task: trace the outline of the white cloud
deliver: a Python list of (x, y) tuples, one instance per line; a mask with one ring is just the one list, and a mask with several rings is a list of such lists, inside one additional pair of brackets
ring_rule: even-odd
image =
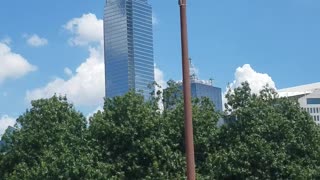
[(103, 44), (103, 31), (102, 20), (96, 18), (95, 14), (85, 14), (81, 17), (70, 20), (64, 27), (74, 35), (70, 40), (74, 45), (88, 45), (93, 42), (95, 42), (94, 46), (88, 47), (89, 56), (73, 73), (71, 69), (67, 68), (63, 69), (65, 73), (70, 76), (69, 79), (57, 78), (50, 82), (45, 86), (32, 90), (26, 91), (26, 100), (28, 101), (41, 98), (46, 98), (50, 97), (56, 93), (62, 95), (67, 95), (67, 98), (77, 106), (98, 106), (103, 104), (104, 91), (105, 87)]
[(162, 71), (157, 67), (155, 66), (154, 68), (155, 82), (162, 87), (160, 88), (162, 89), (155, 89), (157, 90), (161, 90), (165, 88), (166, 88), (167, 85), (165, 80), (164, 79), (164, 75)]
[(152, 24), (154, 25), (158, 25), (159, 23), (159, 21), (157, 17), (153, 12), (152, 14)]
[(13, 53), (8, 45), (8, 44), (0, 42), (0, 84), (4, 81), (11, 78), (14, 79), (19, 78), (25, 75), (30, 72), (35, 71), (37, 68), (29, 63), (26, 59), (19, 54)]
[[(164, 75), (162, 71), (155, 65), (154, 69), (155, 81), (155, 82), (161, 87), (155, 86), (155, 92), (159, 91), (163, 92), (163, 88), (164, 90), (167, 86), (166, 81), (164, 79)], [(164, 108), (162, 100), (160, 100), (159, 99), (158, 106), (161, 112)], [(160, 98), (162, 98), (161, 96)]]
[(90, 14), (85, 14), (81, 17), (79, 18), (75, 18), (71, 20), (65, 25), (64, 24), (64, 28), (72, 33), (73, 37), (69, 40), (70, 44), (75, 45), (87, 45), (91, 43), (103, 41), (103, 20), (99, 19), (97, 19), (96, 15), (89, 13)]
[(268, 74), (264, 73), (260, 73), (255, 71), (249, 64), (246, 64), (241, 67), (238, 67), (236, 70), (235, 75), (235, 79), (230, 85), (231, 89), (237, 88), (237, 87), (241, 86), (241, 83), (247, 81), (250, 85), (250, 87), (253, 93), (259, 93), (262, 88), (267, 84), (272, 88), (276, 88), (275, 84), (271, 77)]
[(42, 38), (35, 34), (34, 34), (30, 36), (28, 35), (26, 35), (27, 40), (27, 44), (31, 46), (36, 47), (44, 46), (48, 44), (48, 40), (44, 38)]
[(7, 128), (10, 126), (14, 126), (15, 122), (16, 122), (15, 118), (10, 117), (6, 115), (2, 115), (4, 116), (0, 117), (0, 136), (2, 136)]
[(90, 54), (86, 61), (79, 66), (76, 70), (76, 73), (69, 79), (65, 80), (61, 78), (57, 78), (49, 83), (44, 87), (39, 88), (26, 92), (26, 98), (28, 101), (41, 98), (46, 98), (50, 97), (56, 93), (62, 95), (67, 95), (68, 99), (72, 102), (77, 105), (84, 106), (94, 106), (99, 105), (103, 102), (104, 92), (104, 75), (103, 50), (101, 46), (99, 47), (89, 49)]
[[(244, 64), (242, 67), (238, 67), (235, 72), (235, 80), (229, 85), (231, 89), (232, 90), (236, 88), (241, 86), (241, 83), (246, 81), (249, 83), (251, 90), (252, 93), (256, 93), (256, 94), (260, 92), (267, 83), (269, 86), (269, 87), (277, 89), (276, 88), (275, 83), (269, 75), (265, 73), (261, 73), (257, 72), (248, 64)], [(227, 94), (228, 89), (228, 87), (226, 91), (223, 95), (223, 103), (224, 105), (227, 101), (225, 97), (226, 92)]]

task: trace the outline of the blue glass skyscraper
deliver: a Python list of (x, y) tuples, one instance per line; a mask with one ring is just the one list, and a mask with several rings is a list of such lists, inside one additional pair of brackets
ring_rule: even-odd
[(154, 82), (154, 71), (153, 48), (152, 14), (152, 9), (147, 0), (106, 0), (106, 3), (104, 13), (104, 34), (105, 68), (106, 90), (106, 97), (109, 98), (116, 96), (122, 95), (132, 89), (139, 91), (143, 91), (143, 96), (148, 97), (152, 90), (147, 86)]

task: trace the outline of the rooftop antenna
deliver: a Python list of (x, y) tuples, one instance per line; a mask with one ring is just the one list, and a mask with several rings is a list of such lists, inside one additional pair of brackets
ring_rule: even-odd
[(214, 79), (212, 78), (210, 78), (209, 81), (211, 85), (212, 87), (213, 85), (213, 83)]

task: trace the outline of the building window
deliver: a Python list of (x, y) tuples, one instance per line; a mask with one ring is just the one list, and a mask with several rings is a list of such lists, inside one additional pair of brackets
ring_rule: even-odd
[(318, 114), (319, 112), (319, 108), (317, 106), (316, 110)]
[(314, 120), (315, 122), (316, 120), (316, 116), (313, 116)]
[(310, 108), (310, 113), (313, 113), (312, 108)]
[(310, 112), (308, 107), (307, 110), (308, 114)]
[(317, 119), (318, 122), (320, 119), (318, 114)]
[(307, 104), (320, 104), (320, 98), (307, 98)]

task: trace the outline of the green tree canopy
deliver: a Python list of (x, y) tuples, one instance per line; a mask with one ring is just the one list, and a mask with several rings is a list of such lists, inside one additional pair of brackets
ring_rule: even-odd
[(216, 152), (210, 156), (209, 165), (211, 172), (210, 176), (218, 179), (227, 178), (250, 179), (315, 179), (319, 178), (320, 148), (320, 133), (319, 128), (307, 113), (301, 110), (298, 103), (287, 98), (279, 98), (273, 89), (267, 87), (261, 91), (258, 95), (252, 94), (248, 83), (243, 83), (241, 87), (237, 88), (232, 92), (230, 91), (226, 97), (228, 99), (226, 119), (233, 119), (234, 121), (223, 126), (216, 138)]
[[(165, 105), (163, 110), (158, 109), (158, 97), (146, 102), (141, 95), (131, 92), (123, 96), (110, 99), (106, 99), (103, 112), (99, 112), (90, 119), (91, 124), (89, 128), (91, 138), (95, 143), (97, 151), (102, 153), (99, 161), (115, 165), (116, 169), (113, 175), (120, 174), (127, 178), (138, 179), (181, 179), (185, 178), (185, 168), (184, 125), (183, 104), (179, 89), (173, 81), (168, 81), (168, 87), (164, 93), (163, 100)], [(214, 104), (204, 97), (203, 99), (195, 99), (193, 102), (193, 112), (196, 158), (198, 165), (198, 169), (200, 172), (209, 154), (208, 152), (213, 148), (213, 140), (217, 131), (217, 123), (219, 115), (214, 109)]]
[[(89, 153), (90, 148), (88, 144), (86, 132), (86, 120), (83, 115), (75, 110), (72, 105), (68, 103), (65, 97), (60, 97), (54, 96), (51, 98), (32, 101), (32, 108), (18, 118), (16, 126), (17, 130), (13, 132), (9, 146), (7, 151), (1, 160), (0, 173), (0, 179), (89, 179), (99, 178), (99, 167), (94, 168), (97, 163), (93, 162), (93, 154)], [(104, 167), (102, 169), (109, 169)]]
[[(182, 152), (177, 150), (178, 143), (173, 143), (170, 138), (170, 133), (166, 133), (170, 129), (169, 124), (162, 116), (160, 112), (155, 107), (153, 103), (145, 102), (143, 96), (130, 91), (129, 93), (123, 96), (105, 100), (104, 112), (99, 112), (91, 118), (91, 124), (89, 130), (93, 141), (95, 141), (95, 146), (101, 154), (99, 161), (109, 163), (114, 165), (116, 170), (113, 174), (123, 176), (130, 179), (139, 179), (144, 178), (148, 179), (171, 178), (178, 179), (184, 176), (184, 158)], [(178, 142), (177, 138), (174, 142)]]
[[(41, 99), (32, 102), (32, 107), (19, 117), (13, 131), (8, 130), (2, 138), (6, 143), (5, 148), (1, 149), (0, 156), (0, 179), (102, 179), (185, 179), (184, 116), (183, 102), (180, 90), (175, 82), (169, 80), (168, 87), (163, 93), (157, 91), (156, 96), (147, 100), (140, 94), (132, 91), (122, 96), (105, 100), (103, 111), (99, 111), (90, 118), (90, 126), (82, 114), (74, 109), (72, 104), (68, 103), (66, 98), (54, 96), (48, 99)], [(248, 83), (243, 83), (241, 87), (235, 89), (226, 95), (228, 101), (223, 117), (227, 122), (221, 127), (217, 127), (217, 121), (222, 115), (215, 111), (213, 103), (206, 98), (192, 100), (196, 169), (198, 179), (318, 179), (320, 170), (320, 130), (307, 112), (301, 110), (297, 102), (286, 98), (279, 98), (274, 90), (266, 87), (258, 94), (253, 94)], [(159, 108), (158, 103), (162, 100), (164, 109)]]

